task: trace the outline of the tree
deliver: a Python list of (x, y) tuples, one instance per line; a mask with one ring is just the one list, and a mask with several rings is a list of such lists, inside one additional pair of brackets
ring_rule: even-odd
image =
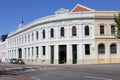
[(114, 22), (116, 23), (117, 31), (116, 37), (120, 39), (120, 12), (118, 15), (114, 15)]
[(8, 35), (9, 34), (4, 34), (6, 35), (2, 35), (0, 39), (1, 39), (2, 43), (3, 42), (7, 39)]

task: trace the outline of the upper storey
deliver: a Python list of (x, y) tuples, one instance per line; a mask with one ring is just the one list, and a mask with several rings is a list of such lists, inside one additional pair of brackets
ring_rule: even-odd
[(19, 27), (16, 31), (12, 32), (8, 35), (8, 38), (17, 34), (22, 33), (20, 32), (25, 31), (31, 28), (33, 28), (37, 26), (44, 25), (42, 24), (47, 24), (61, 21), (72, 20), (89, 20), (87, 19), (91, 20), (94, 20), (95, 26), (93, 27), (96, 27), (95, 34), (98, 35), (98, 31), (99, 32), (101, 32), (96, 30), (99, 29), (98, 28), (97, 26), (99, 25), (97, 24), (106, 24), (104, 20), (105, 19), (107, 23), (107, 19), (112, 20), (112, 21), (111, 25), (113, 22), (114, 14), (118, 13), (118, 11), (96, 11), (94, 10), (79, 4), (78, 4), (70, 11), (66, 9), (62, 8), (56, 11), (54, 15), (49, 16), (45, 16), (45, 17), (37, 19), (25, 25), (19, 25)]
[(88, 19), (92, 19), (93, 21), (94, 17), (93, 10), (88, 8), (81, 5), (78, 5), (78, 4), (70, 11), (66, 9), (62, 8), (56, 11), (54, 15), (48, 16), (46, 16), (42, 18), (37, 19), (25, 25), (19, 25), (18, 29), (16, 31), (12, 32), (8, 35), (8, 38), (17, 34), (21, 33), (23, 31), (27, 30), (36, 26), (39, 26), (45, 24), (56, 22), (70, 20), (81, 20), (85, 19), (83, 20)]

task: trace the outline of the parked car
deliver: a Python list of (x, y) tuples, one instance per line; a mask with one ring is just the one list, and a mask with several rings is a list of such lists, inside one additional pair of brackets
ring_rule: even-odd
[(21, 59), (16, 59), (15, 63), (18, 64), (25, 64), (23, 60)]
[(13, 58), (11, 58), (10, 61), (11, 64), (15, 64), (17, 59)]

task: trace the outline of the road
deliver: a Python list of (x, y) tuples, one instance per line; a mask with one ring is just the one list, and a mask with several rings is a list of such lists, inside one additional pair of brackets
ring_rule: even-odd
[[(35, 66), (25, 65), (9, 64), (0, 64), (0, 68), (13, 73), (18, 75), (22, 75), (24, 78), (25, 76), (30, 79), (27, 80), (30, 80), (31, 77), (31, 80), (120, 80), (120, 64), (106, 64), (90, 65), (40, 65)], [(20, 78), (22, 77), (17, 77), (16, 80), (19, 78)], [(15, 74), (14, 78), (16, 76)]]

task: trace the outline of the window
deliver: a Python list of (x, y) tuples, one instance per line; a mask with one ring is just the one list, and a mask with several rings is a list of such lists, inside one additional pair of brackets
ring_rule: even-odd
[(85, 44), (85, 55), (90, 55), (90, 44)]
[(55, 29), (51, 28), (50, 33), (50, 34), (53, 39), (54, 35), (54, 30)]
[(64, 37), (64, 27), (61, 27), (60, 32), (61, 37)]
[(89, 36), (89, 26), (85, 26), (85, 36)]
[(98, 47), (98, 53), (101, 54), (105, 54), (105, 45), (103, 44), (99, 44)]
[(37, 45), (36, 50), (36, 56), (38, 59), (39, 51), (39, 47)]
[(113, 25), (111, 25), (111, 35), (115, 35), (115, 26)]
[(28, 34), (28, 42), (30, 42), (30, 34)]
[(25, 34), (25, 44), (27, 41), (26, 35)]
[(25, 59), (26, 57), (26, 48), (24, 48), (25, 53), (24, 51), (25, 55)]
[(41, 47), (43, 48), (43, 54), (45, 57), (45, 46)]
[(43, 30), (43, 38), (45, 38), (45, 30)]
[(37, 30), (36, 34), (36, 38), (38, 41), (39, 37), (39, 32)]
[(32, 33), (32, 41), (34, 41), (34, 33)]
[(110, 47), (110, 53), (112, 54), (116, 54), (117, 53), (117, 49), (116, 44), (111, 44)]
[(34, 49), (35, 48), (31, 47), (32, 51), (32, 58), (34, 55)]
[(76, 28), (76, 26), (73, 26), (72, 29), (72, 36), (76, 36), (77, 35), (76, 31), (77, 33)]
[(52, 46), (54, 45), (50, 46), (51, 51), (50, 49), (51, 55), (51, 64), (55, 63), (54, 62), (54, 46)]
[(100, 34), (103, 35), (104, 33), (104, 25), (100, 25)]
[(30, 48), (28, 48), (28, 57), (30, 57)]

